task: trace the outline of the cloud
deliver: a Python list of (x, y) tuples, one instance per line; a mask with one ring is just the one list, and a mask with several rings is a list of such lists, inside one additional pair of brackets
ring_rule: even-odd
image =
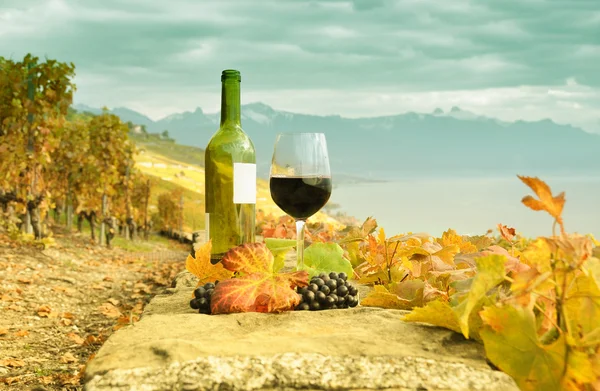
[[(77, 64), (77, 101), (96, 106), (130, 106), (154, 117), (199, 106), (218, 107), (220, 71), (226, 67), (242, 70), (244, 95), (278, 107), (311, 113), (335, 113), (349, 116), (378, 114), (461, 105), (486, 113), (518, 118), (547, 117), (592, 128), (598, 123), (598, 90), (600, 86), (598, 29), (600, 25), (599, 10), (595, 1), (504, 0), (500, 2), (417, 0), (265, 0), (261, 1), (125, 0), (84, 1), (66, 0), (2, 0), (0, 7), (0, 56), (19, 58), (28, 52)], [(575, 90), (569, 90), (565, 80), (576, 80)]]

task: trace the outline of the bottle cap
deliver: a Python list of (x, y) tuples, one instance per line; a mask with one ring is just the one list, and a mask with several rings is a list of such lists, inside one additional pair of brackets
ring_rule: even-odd
[(240, 82), (241, 82), (241, 75), (239, 71), (231, 69), (227, 69), (222, 71), (221, 81), (230, 80), (236, 80)]

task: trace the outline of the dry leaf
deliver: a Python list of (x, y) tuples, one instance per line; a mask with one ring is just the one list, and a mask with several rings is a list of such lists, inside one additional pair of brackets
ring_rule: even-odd
[(37, 313), (40, 317), (50, 317), (50, 316), (52, 312), (51, 308), (47, 305), (42, 305), (42, 306), (38, 308)]
[(98, 307), (99, 312), (106, 316), (106, 317), (113, 318), (118, 318), (123, 315), (122, 314), (119, 309), (112, 304), (107, 302)]
[(21, 283), (28, 284), (32, 283), (33, 280), (31, 278), (25, 277), (20, 277), (16, 280)]
[(502, 237), (509, 242), (513, 242), (512, 241), (516, 235), (516, 232), (514, 228), (506, 226), (507, 225), (497, 224), (498, 228)]
[(198, 286), (203, 285), (208, 282), (214, 282), (217, 280), (223, 280), (229, 278), (233, 275), (233, 272), (226, 270), (220, 262), (214, 265), (210, 262), (210, 254), (212, 246), (212, 242), (208, 241), (197, 249), (195, 252), (195, 257), (188, 255), (185, 265), (187, 270), (199, 279)]
[(119, 300), (113, 298), (109, 298), (107, 301), (116, 306), (119, 305)]
[(29, 335), (29, 331), (25, 330), (21, 330), (17, 332), (16, 331), (15, 336), (20, 337), (24, 337), (28, 335)]
[(65, 312), (60, 315), (61, 318), (72, 319), (74, 319), (75, 318), (74, 314), (67, 312)]
[(74, 333), (71, 333), (67, 334), (68, 339), (69, 338), (74, 342), (79, 345), (81, 345), (84, 343), (84, 339), (83, 339), (78, 335)]
[(68, 319), (64, 318), (60, 320), (60, 323), (64, 326), (69, 326), (74, 322), (70, 319)]
[(77, 359), (72, 353), (68, 352), (61, 356), (59, 360), (59, 361), (66, 364), (68, 363), (72, 363), (77, 362)]
[(554, 217), (561, 228), (561, 232), (564, 232), (563, 220), (561, 216), (565, 201), (565, 195), (564, 191), (555, 197), (552, 194), (550, 187), (543, 181), (536, 177), (532, 177), (518, 176), (524, 183), (532, 189), (539, 198), (538, 200), (529, 195), (522, 198), (522, 203), (534, 210), (538, 211), (545, 210), (553, 217)]
[(3, 359), (5, 360), (0, 360), (0, 365), (2, 366), (16, 368), (25, 366), (25, 362), (23, 360), (15, 359)]

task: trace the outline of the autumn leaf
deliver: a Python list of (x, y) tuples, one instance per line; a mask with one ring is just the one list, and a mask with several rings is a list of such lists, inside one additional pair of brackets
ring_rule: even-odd
[(459, 248), (459, 252), (464, 254), (477, 252), (477, 247), (468, 241), (463, 240), (463, 237), (457, 234), (455, 230), (451, 229), (443, 233), (441, 238), (436, 241), (444, 247), (448, 247), (452, 245), (457, 245)]
[(119, 309), (112, 304), (107, 302), (98, 307), (98, 311), (105, 316), (109, 318), (119, 318), (122, 314)]
[(537, 337), (535, 317), (532, 310), (523, 307), (505, 306), (487, 306), (480, 314), (486, 326), (480, 332), (488, 359), (496, 366), (513, 378), (521, 390), (528, 391), (540, 390), (549, 391), (561, 391), (562, 378), (566, 365), (565, 361), (567, 346), (564, 334), (560, 335), (557, 340), (548, 345), (542, 345)]
[(564, 232), (563, 220), (561, 216), (565, 201), (565, 193), (563, 192), (556, 196), (553, 196), (550, 187), (543, 181), (536, 177), (518, 176), (518, 178), (535, 192), (539, 199), (536, 199), (529, 195), (524, 197), (522, 200), (523, 204), (536, 211), (540, 211), (543, 210), (549, 213), (561, 227), (561, 232)]
[(577, 331), (572, 333), (576, 339), (584, 338), (589, 334), (595, 331), (600, 325), (600, 289), (594, 279), (590, 276), (582, 275), (578, 275), (572, 282), (565, 296), (565, 300), (563, 304), (570, 330)]
[(72, 332), (67, 334), (67, 337), (73, 341), (75, 343), (79, 345), (81, 345), (84, 343), (84, 339), (82, 338), (78, 335)]
[(474, 235), (476, 236), (471, 236), (467, 237), (467, 241), (474, 245), (476, 247), (477, 251), (480, 251), (488, 247), (493, 244), (493, 239), (488, 236), (484, 235)]
[(480, 301), (486, 296), (488, 291), (504, 280), (505, 274), (504, 264), (506, 259), (502, 256), (493, 255), (476, 259), (477, 267), (477, 272), (472, 282), (463, 306), (458, 306), (453, 309), (457, 314), (461, 331), (466, 338), (469, 338), (469, 320), (471, 312)]
[(311, 278), (322, 273), (328, 273), (332, 271), (339, 272), (337, 273), (343, 272), (350, 276), (353, 274), (353, 269), (350, 261), (343, 257), (344, 250), (336, 243), (322, 243), (318, 242), (310, 245), (304, 252), (304, 266), (303, 270), (306, 270)]
[(218, 314), (240, 312), (279, 312), (293, 309), (301, 300), (294, 288), (308, 286), (308, 273), (304, 271), (298, 271), (291, 273), (275, 273), (273, 269), (274, 257), (264, 243), (250, 243), (233, 248), (226, 253), (221, 262), (227, 270), (236, 270), (242, 273), (239, 277), (221, 280), (215, 288), (211, 301), (211, 314)]
[(507, 226), (506, 225), (498, 224), (497, 226), (500, 233), (503, 238), (509, 242), (512, 242), (516, 234), (516, 233), (515, 229)]
[(15, 336), (20, 337), (24, 337), (29, 335), (30, 334), (29, 331), (25, 330), (20, 330), (15, 333)]
[(338, 242), (341, 244), (349, 243), (357, 241), (364, 241), (370, 234), (374, 233), (377, 227), (377, 220), (369, 216), (362, 224), (360, 227), (356, 226), (349, 226), (340, 232), (346, 235)]
[(77, 362), (77, 358), (71, 353), (69, 352), (64, 353), (59, 359), (60, 362), (65, 364)]
[(394, 293), (392, 293), (383, 285), (375, 285), (371, 291), (360, 302), (361, 306), (375, 307), (395, 309), (411, 310), (414, 306), (411, 302), (400, 297)]
[(210, 254), (212, 246), (212, 242), (210, 240), (198, 248), (195, 253), (195, 257), (188, 255), (185, 266), (188, 271), (196, 276), (199, 279), (197, 287), (210, 282), (220, 281), (231, 277), (233, 273), (225, 269), (222, 263), (218, 263), (214, 265), (210, 262)]
[(5, 360), (0, 360), (0, 366), (10, 367), (15, 368), (17, 368), (25, 366), (25, 362), (23, 360), (15, 359), (3, 359)]
[(409, 322), (415, 322), (428, 323), (437, 326), (446, 328), (460, 333), (461, 331), (457, 315), (447, 301), (436, 300), (428, 303), (423, 307), (414, 308), (411, 312), (403, 317), (403, 320)]
[(51, 308), (47, 305), (43, 305), (39, 307), (37, 311), (38, 316), (43, 317), (50, 317), (52, 313), (52, 312)]

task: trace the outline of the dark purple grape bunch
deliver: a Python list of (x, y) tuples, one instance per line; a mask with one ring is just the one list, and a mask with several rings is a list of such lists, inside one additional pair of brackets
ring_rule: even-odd
[(297, 288), (297, 292), (301, 297), (301, 302), (296, 306), (295, 310), (310, 310), (314, 311), (319, 310), (348, 308), (357, 306), (359, 302), (358, 297), (358, 291), (356, 287), (350, 284), (347, 280), (348, 276), (343, 272), (340, 273), (332, 272), (328, 274), (322, 273), (317, 276), (312, 277), (307, 287)]
[(190, 307), (195, 310), (199, 310), (199, 313), (204, 314), (211, 314), (211, 298), (214, 292), (215, 287), (218, 281), (214, 283), (209, 282), (200, 287), (199, 287), (194, 290), (194, 298), (190, 302)]

